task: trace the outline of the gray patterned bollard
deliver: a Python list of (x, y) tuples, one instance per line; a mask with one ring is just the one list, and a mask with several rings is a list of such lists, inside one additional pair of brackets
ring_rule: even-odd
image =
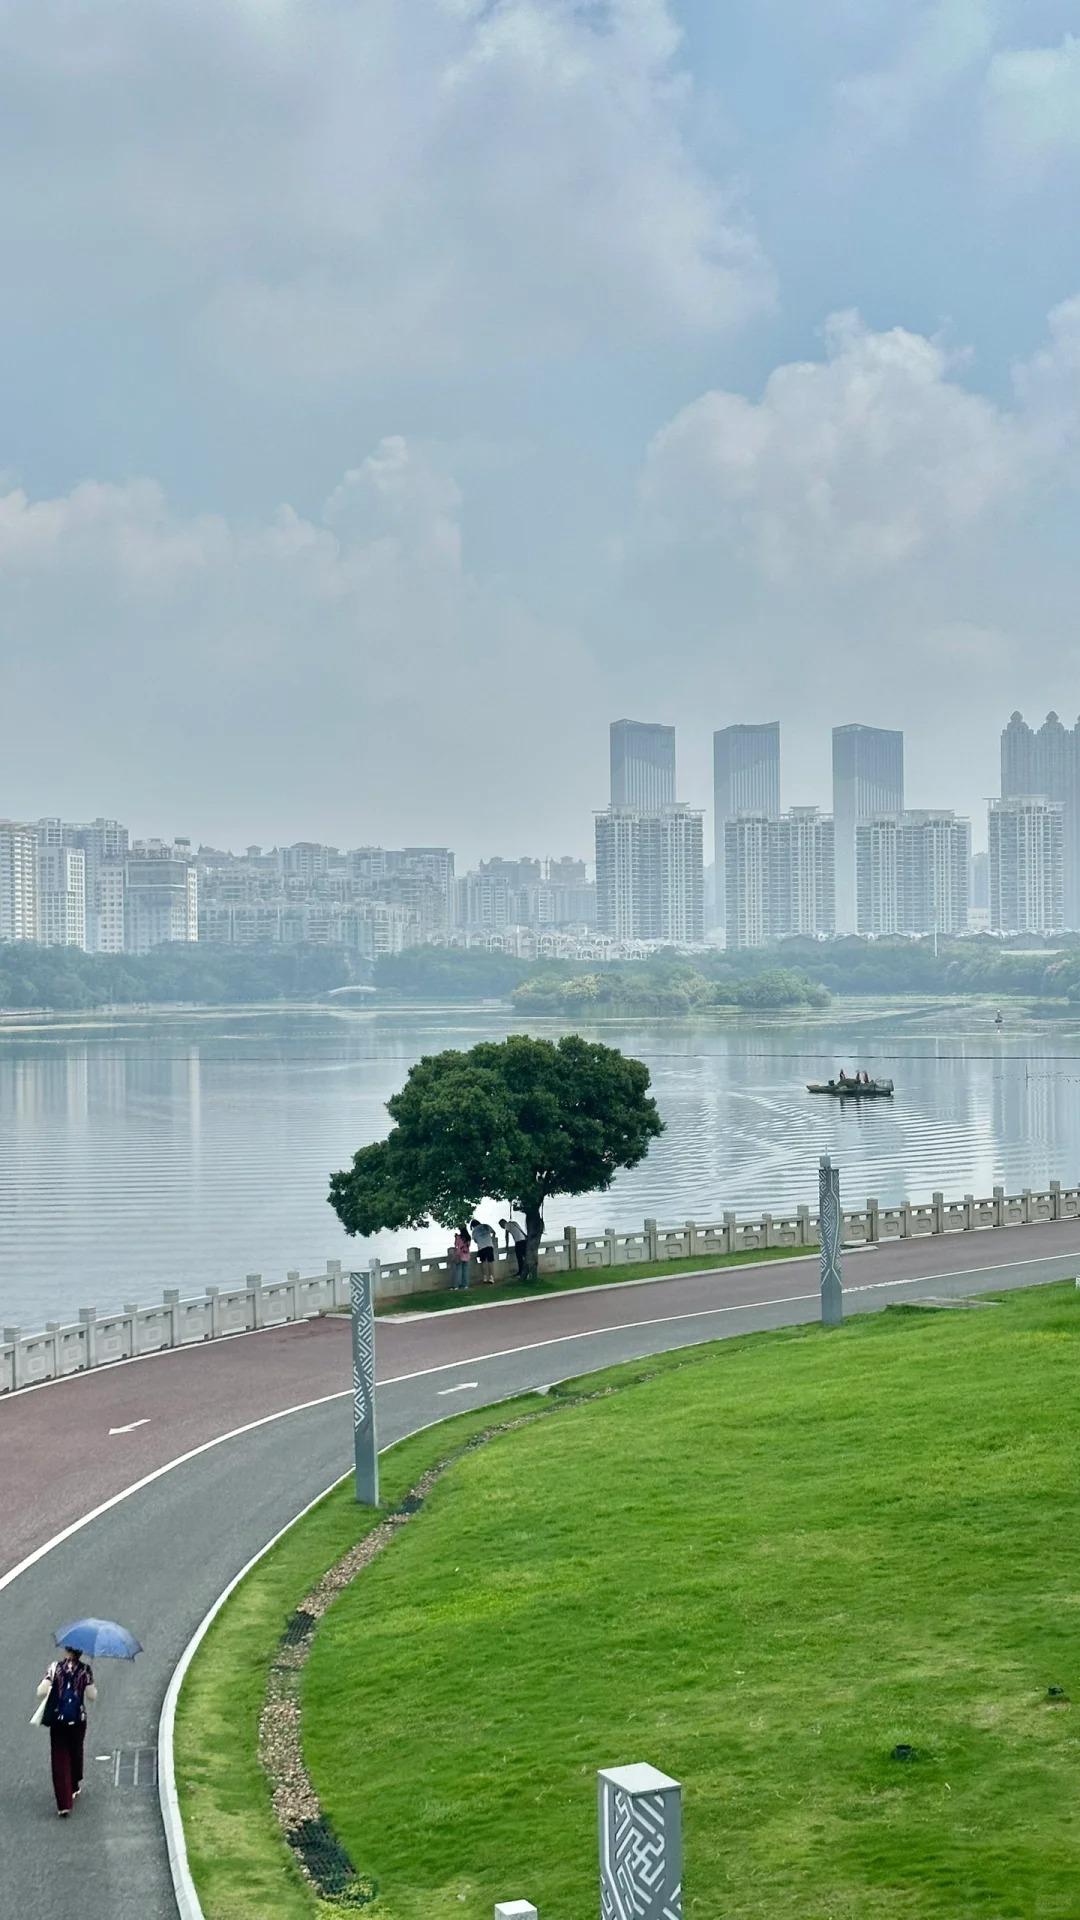
[(374, 1342), (373, 1309), (374, 1287), (372, 1273), (352, 1272), (350, 1276), (352, 1318), (354, 1451), (356, 1498), (358, 1503), (376, 1507), (379, 1503), (378, 1460), (375, 1417)]
[(824, 1326), (840, 1326), (843, 1319), (840, 1248), (842, 1221), (839, 1186), (839, 1169), (833, 1166), (829, 1154), (820, 1159), (819, 1178), (819, 1217), (821, 1292), (821, 1321)]
[(646, 1763), (599, 1771), (599, 1842), (601, 1893), (601, 1920), (682, 1920), (681, 1784)]

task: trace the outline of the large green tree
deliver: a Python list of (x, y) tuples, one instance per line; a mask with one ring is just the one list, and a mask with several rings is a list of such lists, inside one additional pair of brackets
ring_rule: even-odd
[(405, 1085), (386, 1105), (395, 1126), (386, 1139), (359, 1149), (350, 1169), (332, 1175), (329, 1199), (348, 1233), (363, 1235), (438, 1222), (448, 1228), (470, 1217), (485, 1196), (523, 1213), (527, 1235), (526, 1274), (535, 1278), (546, 1202), (553, 1195), (607, 1190), (618, 1170), (638, 1165), (663, 1129), (644, 1064), (608, 1047), (571, 1035), (556, 1043), (521, 1036), (422, 1058), (410, 1071)]

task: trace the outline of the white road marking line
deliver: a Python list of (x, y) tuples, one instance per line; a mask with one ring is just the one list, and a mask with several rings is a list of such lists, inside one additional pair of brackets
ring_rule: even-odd
[(127, 1434), (146, 1424), (150, 1423), (150, 1417), (145, 1417), (125, 1425), (108, 1429), (109, 1436)]
[[(559, 1336), (454, 1361), (377, 1381), (378, 1386), (408, 1382), (468, 1364), (479, 1364), (597, 1336), (742, 1312), (753, 1312), (772, 1307), (805, 1303), (820, 1300), (820, 1290), (809, 1294), (780, 1296), (765, 1300), (752, 1300), (567, 1333)], [(1014, 1263), (974, 1270), (966, 1269), (934, 1276), (915, 1276), (891, 1279), (844, 1288), (844, 1293), (851, 1296), (898, 1288), (926, 1285), (938, 1281), (970, 1279), (976, 1275), (1010, 1272), (1029, 1265), (1045, 1265), (1050, 1260), (1072, 1261), (1080, 1266), (1080, 1253), (1048, 1256), (1046, 1260)]]
[(27, 1556), (13, 1568), (0, 1576), (0, 1593), (54, 1549), (131, 1496), (147, 1487), (168, 1473), (219, 1446), (279, 1420), (338, 1400), (351, 1398), (352, 1387), (262, 1417), (201, 1444), (139, 1479), (73, 1522)]
[(478, 1387), (479, 1383), (476, 1381), (468, 1381), (458, 1383), (453, 1386), (441, 1390), (437, 1390), (437, 1397), (442, 1397), (472, 1388)]

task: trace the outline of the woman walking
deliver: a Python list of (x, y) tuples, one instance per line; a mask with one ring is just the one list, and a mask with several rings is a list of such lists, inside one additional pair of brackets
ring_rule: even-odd
[(61, 1658), (49, 1667), (37, 1690), (37, 1697), (46, 1702), (43, 1721), (49, 1727), (52, 1780), (58, 1816), (68, 1817), (81, 1790), (86, 1726), (86, 1702), (98, 1698), (92, 1670), (76, 1649), (65, 1648)]

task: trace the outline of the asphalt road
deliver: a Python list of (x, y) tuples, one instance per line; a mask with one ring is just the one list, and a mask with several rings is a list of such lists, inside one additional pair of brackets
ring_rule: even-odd
[[(115, 1755), (152, 1749), (168, 1678), (201, 1618), (239, 1568), (273, 1535), (347, 1469), (351, 1454), (348, 1323), (324, 1321), (238, 1339), (82, 1376), (0, 1402), (0, 1714), (7, 1735), (0, 1752), (0, 1920), (176, 1920), (156, 1793), (150, 1784), (116, 1785)], [(818, 1313), (816, 1262), (773, 1263), (460, 1313), (382, 1321), (377, 1336), (379, 1434), (382, 1446), (450, 1413), (624, 1360), (751, 1330), (811, 1321)], [(846, 1258), (847, 1311), (875, 1310), (892, 1301), (1042, 1283), (1080, 1271), (1080, 1222), (917, 1240)], [(52, 1627), (80, 1612), (121, 1618), (137, 1632), (148, 1650), (134, 1665), (104, 1665), (88, 1739), (87, 1787), (71, 1822), (56, 1822), (49, 1790), (47, 1736), (28, 1725), (37, 1681), (50, 1655)], [(86, 1526), (78, 1521), (111, 1500)]]

